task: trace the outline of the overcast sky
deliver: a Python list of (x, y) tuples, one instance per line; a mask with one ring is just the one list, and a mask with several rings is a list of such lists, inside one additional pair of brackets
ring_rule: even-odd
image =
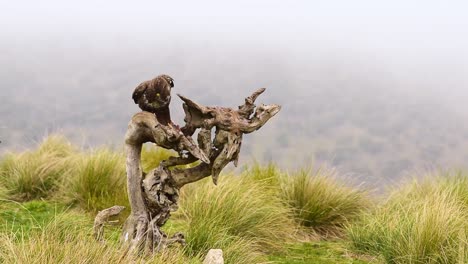
[[(2, 42), (23, 41), (27, 37), (29, 45), (41, 45), (42, 41), (49, 39), (59, 39), (64, 42), (69, 41), (81, 42), (93, 39), (97, 42), (105, 40), (112, 42), (118, 39), (121, 45), (134, 42), (149, 43), (157, 39), (160, 45), (179, 45), (184, 41), (202, 45), (233, 46), (248, 50), (263, 49), (274, 50), (289, 56), (295, 56), (291, 60), (311, 59), (307, 56), (312, 50), (323, 49), (334, 52), (342, 50), (355, 53), (376, 54), (387, 63), (403, 66), (410, 64), (446, 63), (464, 72), (456, 75), (465, 75), (468, 62), (468, 1), (406, 1), (402, 0), (384, 1), (293, 1), (119, 1), (1, 1), (0, 5), (0, 22)], [(34, 41), (29, 43), (31, 37)]]
[[(264, 53), (295, 74), (291, 78), (311, 78), (314, 74), (314, 68), (323, 57), (341, 64), (349, 63), (349, 69), (361, 67), (356, 62), (364, 62), (373, 67), (380, 67), (386, 71), (386, 78), (392, 78), (395, 84), (404, 83), (387, 87), (386, 89), (404, 89), (407, 94), (439, 100), (444, 104), (462, 112), (468, 113), (468, 108), (464, 103), (468, 95), (468, 1), (406, 1), (402, 0), (384, 1), (293, 1), (138, 1), (2, 1), (0, 3), (0, 47), (5, 55), (10, 55), (10, 60), (17, 64), (19, 72), (23, 70), (19, 57), (33, 58), (43, 56), (66, 67), (73, 63), (73, 56), (83, 59), (95, 59), (122, 58), (122, 63), (131, 63), (130, 58), (144, 55), (152, 49), (180, 61), (187, 60), (194, 54), (208, 58), (226, 56), (225, 60), (235, 61), (241, 56)], [(2, 65), (7, 75), (12, 66)], [(38, 68), (45, 70), (51, 66), (39, 64)]]

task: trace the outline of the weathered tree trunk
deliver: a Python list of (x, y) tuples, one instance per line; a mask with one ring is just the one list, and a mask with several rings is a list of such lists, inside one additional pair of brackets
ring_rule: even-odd
[[(147, 112), (142, 112), (135, 114), (129, 124), (125, 140), (128, 193), (131, 209), (131, 213), (124, 226), (121, 241), (128, 246), (131, 251), (151, 253), (156, 252), (175, 242), (185, 243), (183, 235), (179, 233), (170, 238), (160, 230), (169, 218), (171, 213), (178, 208), (179, 189), (186, 184), (194, 182), (211, 175), (215, 184), (222, 169), (231, 161), (237, 164), (243, 134), (253, 132), (262, 126), (281, 109), (279, 105), (262, 105), (256, 108), (254, 104), (255, 100), (265, 89), (260, 89), (245, 99), (245, 103), (236, 110), (230, 108), (202, 106), (184, 97), (179, 95), (184, 102), (185, 117), (186, 126), (181, 129), (172, 124), (165, 126), (158, 123), (154, 114)], [(162, 163), (144, 176), (140, 164), (142, 144), (146, 142), (152, 142), (161, 147), (175, 150), (179, 153), (179, 157), (172, 157)], [(184, 169), (170, 167), (177, 165), (188, 164), (197, 161), (202, 161), (198, 166)], [(191, 138), (196, 129), (201, 129), (198, 135), (198, 145)], [(211, 139), (211, 128), (216, 128), (214, 139)]]

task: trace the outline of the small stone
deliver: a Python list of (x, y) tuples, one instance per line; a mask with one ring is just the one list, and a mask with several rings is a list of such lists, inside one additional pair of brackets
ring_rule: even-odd
[(210, 249), (203, 262), (203, 264), (224, 264), (223, 253), (224, 252), (220, 249)]

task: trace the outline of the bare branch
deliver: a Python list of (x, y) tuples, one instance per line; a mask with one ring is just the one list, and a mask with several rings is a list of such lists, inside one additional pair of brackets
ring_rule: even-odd
[(116, 216), (120, 214), (125, 208), (124, 206), (113, 206), (113, 207), (99, 211), (95, 218), (94, 223), (94, 228), (93, 226), (94, 234), (95, 238), (99, 241), (103, 241), (104, 229), (104, 225), (108, 222), (110, 217)]
[(250, 96), (246, 98), (245, 97), (245, 101), (244, 105), (239, 106), (239, 111), (238, 109), (239, 114), (245, 118), (249, 118), (253, 112), (255, 108), (255, 101), (259, 95), (260, 95), (267, 89), (265, 88), (261, 88), (256, 91)]

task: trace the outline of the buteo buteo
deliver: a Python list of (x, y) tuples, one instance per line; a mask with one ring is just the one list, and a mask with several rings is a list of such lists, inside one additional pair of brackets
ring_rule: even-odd
[(142, 110), (154, 113), (159, 123), (166, 125), (172, 122), (170, 116), (169, 104), (171, 100), (171, 90), (174, 85), (173, 79), (169, 76), (164, 74), (158, 76), (155, 78), (144, 82), (137, 86), (134, 91), (132, 97), (135, 103), (139, 105)]

